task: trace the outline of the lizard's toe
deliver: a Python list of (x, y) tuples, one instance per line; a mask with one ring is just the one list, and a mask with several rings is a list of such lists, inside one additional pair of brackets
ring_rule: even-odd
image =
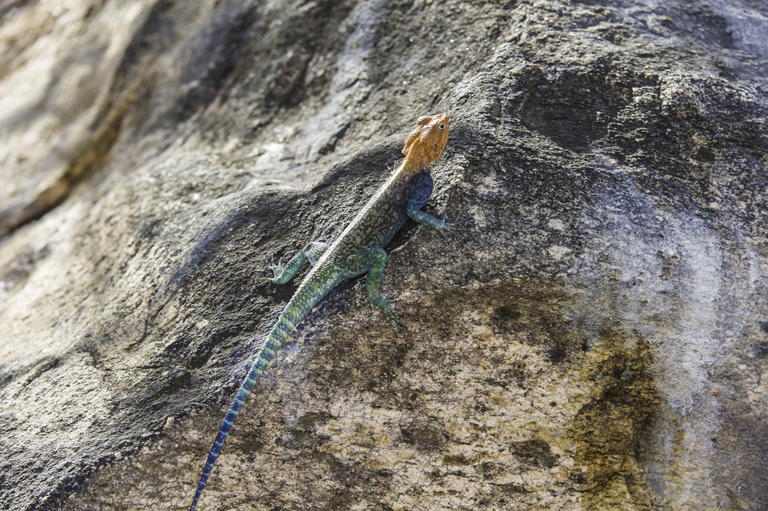
[[(381, 309), (389, 325), (395, 334), (397, 334), (394, 324), (398, 324), (405, 327), (405, 325), (398, 316), (402, 315), (402, 312), (393, 308), (390, 304), (394, 300), (389, 300), (379, 296), (370, 302), (372, 311), (371, 318), (376, 308)], [(371, 319), (369, 318), (369, 325)]]

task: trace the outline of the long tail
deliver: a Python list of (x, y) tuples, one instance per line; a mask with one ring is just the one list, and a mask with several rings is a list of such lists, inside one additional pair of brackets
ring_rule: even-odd
[(194, 498), (190, 507), (190, 511), (194, 511), (216, 460), (232, 426), (243, 404), (250, 393), (253, 386), (273, 359), (277, 351), (285, 340), (315, 305), (332, 289), (340, 282), (341, 278), (335, 278), (330, 275), (316, 275), (323, 272), (313, 272), (317, 278), (307, 278), (294, 295), (285, 308), (269, 335), (267, 341), (261, 349), (256, 360), (251, 367), (224, 419), (211, 449), (201, 476)]

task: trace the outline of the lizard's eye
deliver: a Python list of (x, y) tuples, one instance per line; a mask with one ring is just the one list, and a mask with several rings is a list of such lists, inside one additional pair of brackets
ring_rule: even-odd
[(441, 123), (438, 128), (441, 133), (445, 131), (445, 124), (443, 123)]

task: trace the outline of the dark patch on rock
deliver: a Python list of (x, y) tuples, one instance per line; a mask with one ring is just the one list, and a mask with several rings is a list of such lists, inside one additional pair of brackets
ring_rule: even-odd
[(545, 468), (549, 469), (555, 465), (557, 458), (552, 452), (550, 447), (547, 443), (540, 440), (531, 440), (523, 442), (515, 442), (510, 445), (510, 449), (514, 455), (520, 458), (522, 463), (530, 467)]

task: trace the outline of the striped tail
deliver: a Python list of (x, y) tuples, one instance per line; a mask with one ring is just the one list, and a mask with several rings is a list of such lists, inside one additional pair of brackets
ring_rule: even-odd
[(251, 367), (224, 419), (211, 449), (201, 476), (194, 498), (190, 507), (190, 511), (194, 511), (216, 460), (232, 426), (243, 404), (250, 393), (253, 386), (274, 358), (277, 351), (285, 340), (313, 307), (317, 303), (343, 279), (320, 274), (313, 279), (310, 274), (287, 305), (270, 333), (267, 341), (260, 351), (256, 360)]

